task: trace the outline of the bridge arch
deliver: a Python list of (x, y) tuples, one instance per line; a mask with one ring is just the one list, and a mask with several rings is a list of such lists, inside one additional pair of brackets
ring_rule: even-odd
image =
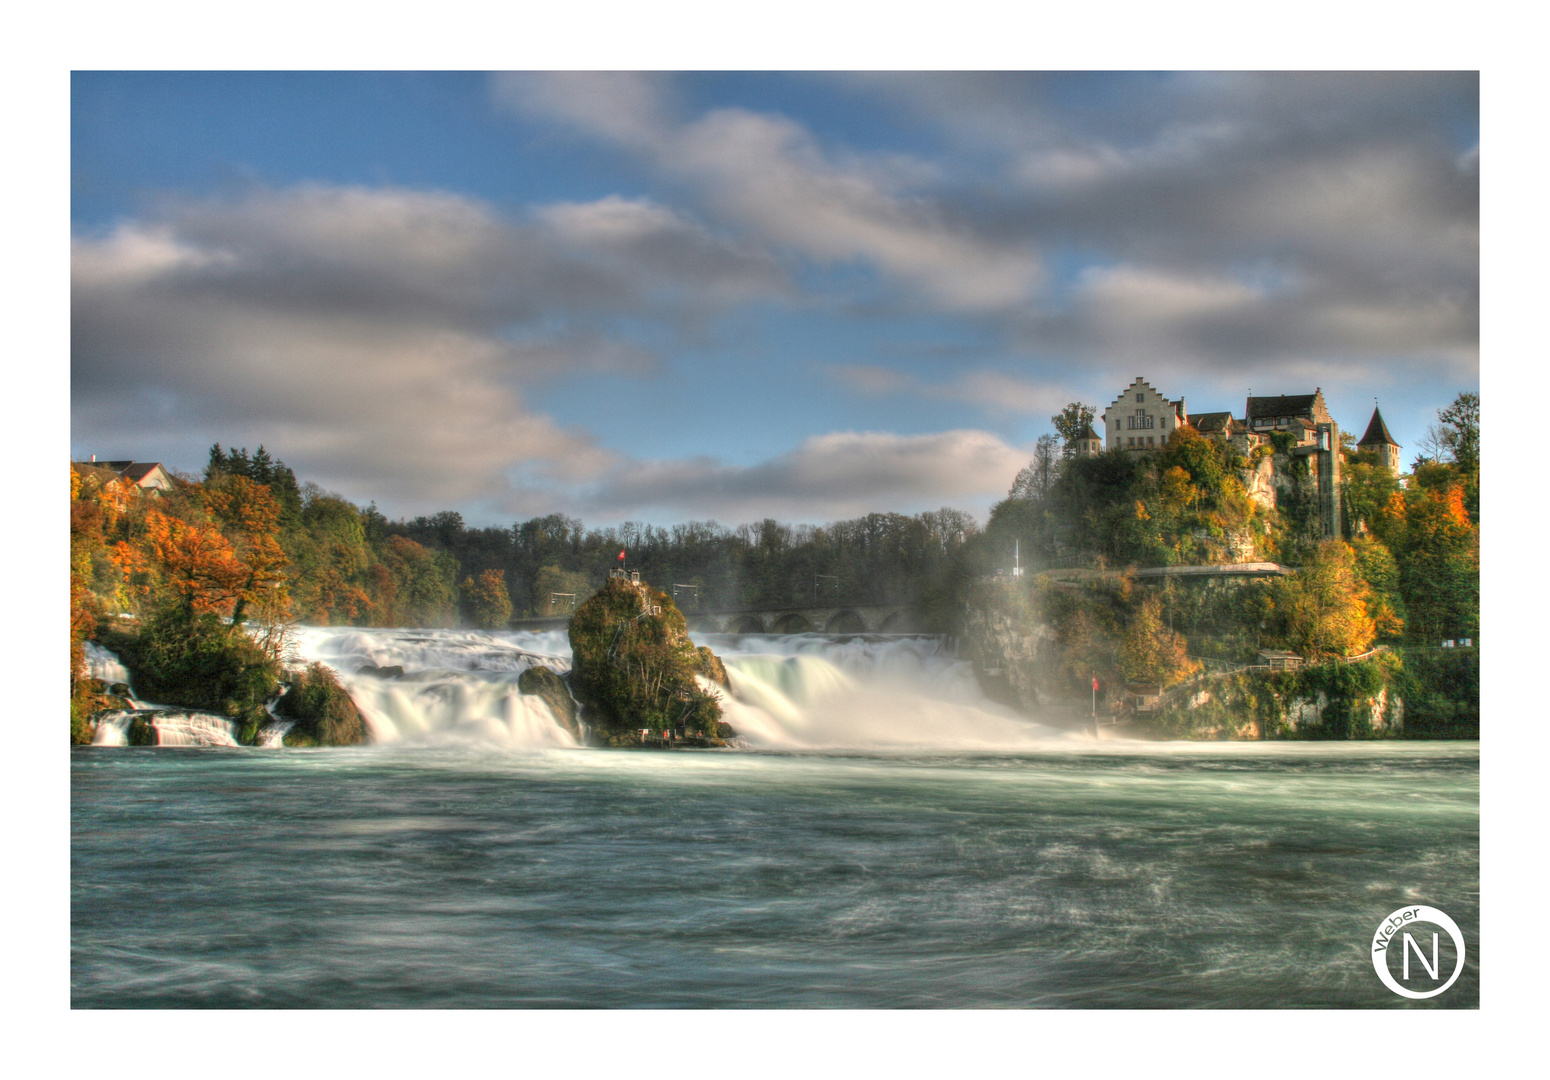
[(796, 634), (813, 632), (815, 628), (811, 622), (804, 615), (794, 612), (788, 612), (778, 617), (772, 627), (773, 632), (779, 634)]
[(825, 626), (825, 632), (835, 634), (848, 634), (865, 633), (867, 629), (865, 622), (860, 614), (852, 610), (845, 609), (836, 612), (829, 618)]
[(757, 616), (752, 614), (743, 614), (733, 619), (727, 627), (727, 632), (742, 634), (765, 634), (764, 622)]
[(899, 610), (890, 613), (883, 621), (879, 629), (881, 633), (905, 633), (918, 632), (920, 628), (920, 621), (917, 614), (910, 610)]

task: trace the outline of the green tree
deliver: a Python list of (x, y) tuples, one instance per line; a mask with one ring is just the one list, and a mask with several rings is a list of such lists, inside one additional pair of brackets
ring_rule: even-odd
[(1451, 465), (1426, 465), (1416, 470), (1403, 496), (1396, 492), (1374, 530), (1392, 552), (1400, 570), (1400, 584), (1410, 638), (1432, 645), (1440, 639), (1477, 636), (1479, 625), (1479, 526), (1473, 523), (1465, 505), (1465, 481)]
[(381, 570), (375, 575), (376, 601), (385, 615), (384, 624), (411, 627), (451, 626), (456, 596), (456, 562), (448, 553), (430, 549), (403, 536), (392, 535), (387, 537), (379, 556)]
[(1074, 443), (1081, 438), (1096, 415), (1096, 407), (1078, 401), (1067, 404), (1059, 413), (1052, 417), (1052, 423), (1063, 444), (1065, 457), (1074, 454)]
[(1453, 462), (1466, 474), (1477, 473), (1479, 466), (1479, 395), (1472, 392), (1460, 393), (1448, 408), (1439, 411), (1438, 418), (1444, 426), (1442, 439), (1446, 449)]

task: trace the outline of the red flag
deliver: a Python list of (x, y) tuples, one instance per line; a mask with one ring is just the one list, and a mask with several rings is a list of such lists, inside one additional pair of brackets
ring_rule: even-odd
[(625, 551), (621, 550), (617, 559), (621, 561), (625, 559), (626, 555)]
[(1099, 688), (1099, 684), (1097, 679), (1094, 674), (1092, 681), (1092, 688), (1094, 692)]

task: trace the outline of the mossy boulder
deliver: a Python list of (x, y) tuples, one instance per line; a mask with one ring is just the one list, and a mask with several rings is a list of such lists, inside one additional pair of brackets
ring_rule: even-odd
[[(707, 670), (708, 662), (688, 637), (686, 621), (670, 597), (643, 583), (612, 577), (573, 615), (568, 631), (574, 659), (569, 688), (586, 708), (594, 742), (617, 746), (643, 729), (676, 731), (681, 727), (686, 736), (715, 737), (722, 714), (718, 695), (704, 689), (695, 678)], [(719, 659), (711, 656), (724, 678)]]
[(549, 706), (559, 724), (577, 740), (582, 740), (576, 713), (576, 704), (563, 678), (545, 666), (538, 665), (524, 670), (518, 678), (518, 689), (522, 694), (538, 696)]
[(355, 745), (367, 741), (367, 727), (363, 716), (331, 669), (320, 663), (313, 663), (295, 675), (289, 687), (275, 706), (275, 715), (296, 722), (282, 741), (286, 746), (336, 746)]
[(154, 746), (159, 745), (159, 732), (155, 726), (150, 714), (134, 716), (127, 728), (126, 739), (129, 746)]

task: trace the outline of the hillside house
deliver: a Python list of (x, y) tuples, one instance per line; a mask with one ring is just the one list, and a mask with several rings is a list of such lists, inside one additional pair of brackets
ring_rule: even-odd
[(1321, 387), (1311, 395), (1251, 396), (1247, 398), (1244, 422), (1250, 433), (1268, 441), (1275, 433), (1292, 436), (1291, 456), (1306, 459), (1317, 507), (1319, 535), (1325, 539), (1342, 536), (1340, 494), (1342, 479), (1342, 456), (1339, 426), (1333, 421), (1322, 396)]
[(1103, 413), (1103, 443), (1108, 449), (1136, 452), (1154, 452), (1165, 445), (1171, 432), (1189, 422), (1184, 398), (1174, 401), (1165, 397), (1142, 378), (1138, 377)]
[(133, 484), (143, 492), (155, 492), (170, 491), (173, 487), (172, 477), (159, 462), (136, 462), (131, 460), (109, 461), (98, 461), (94, 455), (89, 462), (79, 462), (75, 464), (113, 471), (120, 478)]

